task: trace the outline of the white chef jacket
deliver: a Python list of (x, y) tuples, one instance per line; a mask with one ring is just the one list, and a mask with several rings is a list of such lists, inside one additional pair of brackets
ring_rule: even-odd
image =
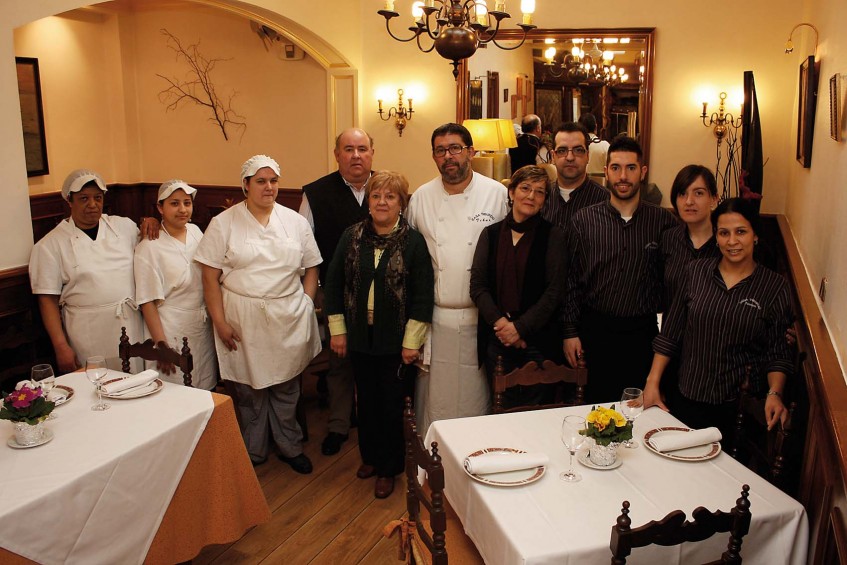
[(135, 287), (133, 272), (133, 255), (139, 232), (137, 226), (128, 218), (103, 214), (99, 222), (97, 238), (93, 240), (75, 225), (72, 218), (65, 219), (34, 246), (30, 260), (29, 270), (33, 294), (58, 295), (66, 334), (79, 362), (84, 364), (87, 356), (104, 355), (110, 368), (120, 369), (118, 349), (122, 326), (126, 327), (131, 343), (140, 340), (143, 334), (143, 324), (134, 301)]
[(606, 162), (608, 149), (610, 145), (608, 141), (597, 141), (598, 137), (593, 134), (589, 134), (592, 142), (589, 146), (589, 161), (586, 168), (588, 175), (604, 175), (604, 169)]
[(413, 193), (406, 215), (410, 224), (424, 235), (433, 264), (435, 276), (435, 303), (430, 339), (424, 349), (424, 361), (430, 368), (416, 381), (416, 400), (419, 430), (425, 433), (430, 423), (437, 420), (486, 414), (488, 410), (489, 396), (487, 380), (477, 358), (477, 310), (469, 295), (470, 270), (479, 234), (487, 226), (502, 220), (507, 212), (507, 190), (501, 183), (474, 172), (471, 182), (462, 194), (450, 195), (445, 191), (440, 176), (425, 184)]
[[(206, 311), (203, 292), (201, 266), (192, 260), (203, 235), (200, 229), (194, 224), (188, 224), (185, 244), (172, 236), (163, 228), (158, 239), (141, 241), (135, 249), (134, 269), (136, 289), (136, 303), (140, 305), (155, 301), (168, 345), (178, 351), (182, 350), (182, 338), (187, 337), (193, 359), (192, 386), (208, 390), (213, 388), (217, 379), (217, 362), (211, 323)], [(182, 374), (178, 371), (167, 375), (159, 375), (164, 379), (177, 384), (183, 384)], [(155, 368), (156, 362), (147, 362), (147, 368)]]
[(242, 201), (213, 218), (195, 254), (194, 260), (222, 271), (220, 279), (226, 319), (241, 338), (237, 350), (231, 352), (215, 334), (216, 347), (222, 378), (262, 389), (291, 379), (298, 375), (321, 350), (313, 302), (305, 293), (300, 279), (307, 268), (318, 266), (322, 259), (308, 222), (296, 212), (276, 203), (267, 226), (261, 226)]

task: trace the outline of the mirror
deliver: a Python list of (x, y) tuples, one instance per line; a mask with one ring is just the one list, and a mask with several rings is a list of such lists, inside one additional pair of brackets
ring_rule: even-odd
[[(457, 87), (457, 123), (470, 117), (493, 118), (509, 118), (517, 123), (528, 113), (539, 114), (544, 132), (554, 132), (561, 121), (574, 121), (585, 112), (593, 113), (597, 121), (597, 135), (606, 140), (625, 132), (639, 140), (644, 151), (645, 163), (649, 164), (654, 46), (654, 28), (607, 28), (603, 29), (536, 29), (529, 32), (525, 44), (513, 50), (504, 50), (494, 46), (478, 50), (473, 57), (462, 62)], [(523, 32), (516, 30), (499, 30), (497, 42), (506, 47), (513, 47), (519, 44)]]

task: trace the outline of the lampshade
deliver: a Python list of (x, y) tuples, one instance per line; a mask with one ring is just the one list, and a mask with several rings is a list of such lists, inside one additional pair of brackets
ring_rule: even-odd
[(517, 147), (517, 142), (513, 126), (509, 119), (469, 119), (464, 121), (463, 124), (470, 132), (473, 140), (473, 145), (475, 149), (483, 151), (499, 151), (509, 148)]

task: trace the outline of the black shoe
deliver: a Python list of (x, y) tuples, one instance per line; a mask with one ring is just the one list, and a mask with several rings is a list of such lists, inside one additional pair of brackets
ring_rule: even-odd
[(342, 434), (335, 432), (329, 432), (322, 443), (321, 449), (322, 455), (329, 456), (337, 454), (340, 450), (342, 444), (349, 438), (348, 434)]
[(286, 463), (296, 472), (302, 474), (311, 474), (313, 469), (310, 459), (304, 454), (302, 453), (294, 457), (287, 457), (283, 455), (279, 455), (280, 460)]
[(251, 457), (251, 462), (254, 468), (255, 467), (259, 466), (267, 462), (267, 457), (263, 457), (265, 458), (257, 459), (252, 459)]

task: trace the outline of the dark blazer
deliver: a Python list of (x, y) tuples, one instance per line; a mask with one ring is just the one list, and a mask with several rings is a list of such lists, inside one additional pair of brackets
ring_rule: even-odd
[[(345, 280), (345, 263), (350, 245), (365, 245), (360, 242), (352, 241), (352, 225), (342, 235), (329, 266), (325, 288), (325, 307), (328, 315), (344, 313), (347, 330), (347, 345), (349, 350), (375, 355), (400, 354), (406, 322), (411, 319), (431, 324), (434, 301), (434, 276), (431, 261), (423, 235), (410, 227), (404, 251), (406, 302), (404, 311), (399, 311), (387, 298), (385, 284), (386, 269), (388, 258), (384, 253), (374, 270), (374, 247), (364, 246), (359, 251), (361, 280), (357, 301), (357, 315), (355, 321), (344, 309), (344, 290), (349, 281)], [(368, 337), (367, 308), (368, 291), (374, 281), (374, 307), (373, 338), (370, 344)], [(398, 330), (398, 323), (402, 326), (404, 330)]]
[[(560, 308), (564, 288), (566, 248), (564, 232), (543, 219), (537, 229), (528, 256), (521, 298), (521, 310), (514, 323), (519, 334), (528, 344), (539, 348), (546, 358), (556, 360), (562, 356), (562, 335), (560, 319)], [(471, 270), (470, 295), (479, 310), (479, 343), (481, 352), (493, 336), (493, 324), (504, 315), (497, 303), (497, 246), (505, 220), (484, 228), (480, 235), (475, 252)]]

